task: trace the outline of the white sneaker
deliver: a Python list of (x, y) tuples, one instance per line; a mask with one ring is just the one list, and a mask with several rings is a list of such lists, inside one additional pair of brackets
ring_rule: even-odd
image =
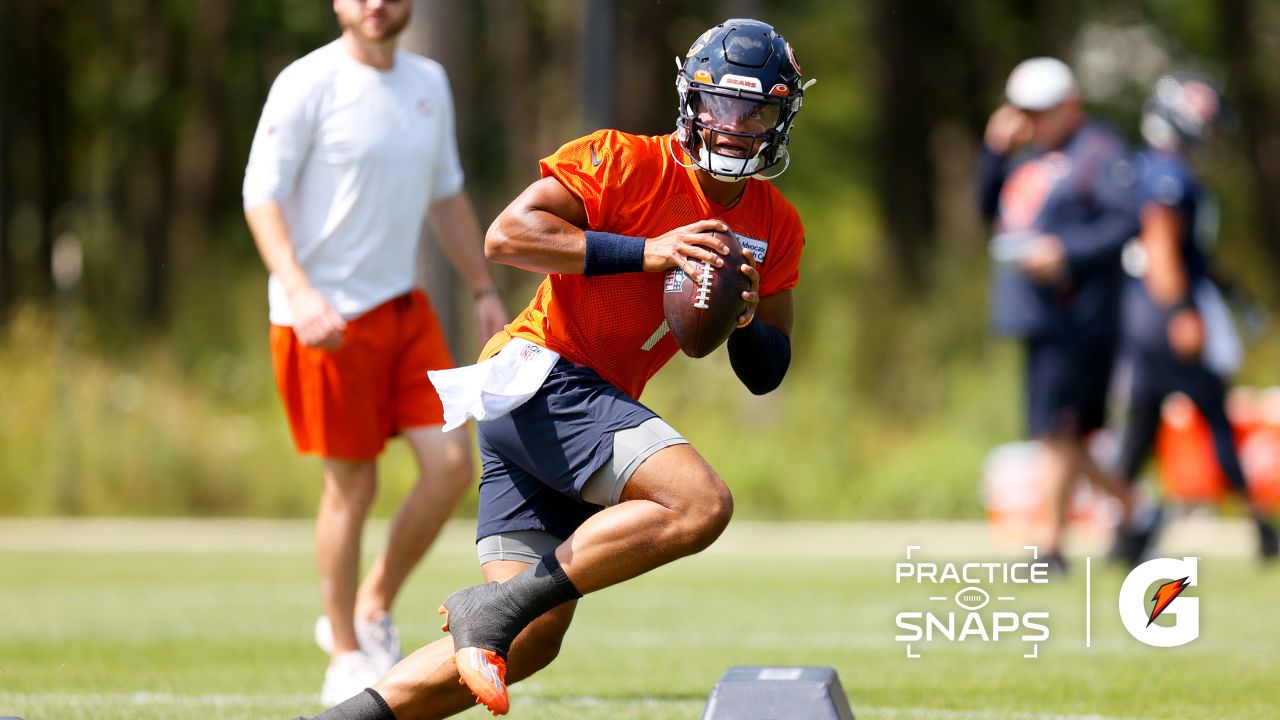
[[(372, 620), (356, 619), (354, 624), (357, 640), (361, 650), (367, 657), (380, 676), (384, 674), (402, 658), (400, 638), (392, 617), (387, 613), (381, 613)], [(334, 646), (332, 627), (328, 617), (322, 615), (316, 621), (314, 631), (315, 642), (324, 652), (332, 654)]]
[(380, 677), (402, 659), (401, 643), (397, 627), (389, 613), (381, 613), (372, 620), (357, 619), (355, 623), (357, 639), (364, 653), (369, 657)]
[(376, 683), (380, 676), (364, 653), (355, 650), (336, 656), (326, 670), (324, 681), (319, 698), (325, 707), (331, 707), (356, 695)]

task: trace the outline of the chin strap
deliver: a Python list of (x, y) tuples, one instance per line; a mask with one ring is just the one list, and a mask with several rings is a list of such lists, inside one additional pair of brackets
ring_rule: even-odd
[(669, 153), (673, 160), (678, 165), (686, 169), (702, 169), (694, 162), (686, 163), (677, 157), (674, 151), (674, 140), (672, 135), (669, 135), (667, 145)]
[(762, 180), (772, 180), (784, 174), (789, 167), (790, 159), (789, 151), (785, 145), (780, 148), (780, 151), (783, 155), (782, 168), (772, 175), (756, 174), (755, 177)]

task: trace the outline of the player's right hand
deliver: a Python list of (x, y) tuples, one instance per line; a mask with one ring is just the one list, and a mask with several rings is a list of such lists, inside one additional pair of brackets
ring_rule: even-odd
[(1031, 122), (1025, 111), (1006, 103), (993, 112), (985, 129), (984, 142), (987, 148), (999, 155), (1008, 155), (1016, 151), (1031, 140), (1033, 129)]
[(715, 231), (730, 232), (729, 226), (723, 220), (713, 220), (700, 221), (674, 229), (660, 236), (646, 240), (643, 269), (647, 272), (661, 272), (673, 267), (678, 267), (692, 277), (697, 271), (696, 261), (708, 262), (718, 267), (724, 264), (723, 256), (728, 254), (729, 247), (710, 233)]
[(1185, 362), (1197, 362), (1203, 352), (1205, 339), (1205, 330), (1203, 321), (1198, 311), (1192, 308), (1186, 308), (1175, 313), (1168, 319), (1167, 334), (1170, 348), (1176, 357)]
[(346, 326), (346, 322), (342, 317), (323, 296), (312, 288), (308, 287), (297, 290), (288, 296), (294, 322), (293, 329), (299, 340), (306, 346), (329, 350), (335, 350), (342, 346), (344, 339), (342, 333)]
[(754, 254), (751, 250), (743, 248), (742, 254), (746, 262), (740, 266), (740, 271), (750, 279), (750, 290), (743, 291), (741, 296), (746, 304), (744, 310), (737, 319), (736, 328), (742, 328), (750, 324), (755, 315), (760, 299), (759, 293), (760, 285), (760, 276), (756, 266), (756, 262)]
[(1027, 245), (1017, 262), (1020, 269), (1035, 282), (1048, 284), (1059, 280), (1066, 270), (1066, 251), (1061, 239), (1054, 235), (1045, 234), (1037, 237)]

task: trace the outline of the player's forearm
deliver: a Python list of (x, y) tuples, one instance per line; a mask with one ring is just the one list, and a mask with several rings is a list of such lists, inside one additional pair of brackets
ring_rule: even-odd
[(750, 324), (733, 332), (728, 339), (728, 352), (732, 368), (739, 379), (752, 394), (763, 395), (777, 388), (785, 377), (791, 360), (791, 346), (789, 338), (778, 329), (766, 323), (757, 315)]
[(791, 290), (785, 290), (761, 299), (757, 306), (755, 316), (750, 324), (733, 332), (728, 339), (728, 349), (731, 365), (740, 381), (755, 395), (762, 395), (772, 391), (780, 385), (788, 370), (791, 358), (791, 345), (790, 338), (794, 317), (794, 308)]
[(1143, 209), (1142, 220), (1143, 227), (1140, 239), (1146, 253), (1148, 262), (1144, 282), (1152, 298), (1163, 307), (1170, 307), (1184, 300), (1189, 292), (1189, 284), (1180, 253), (1179, 239), (1183, 230), (1183, 222), (1180, 215), (1170, 208), (1152, 204)]
[(584, 231), (549, 212), (528, 207), (515, 211), (509, 207), (491, 225), (485, 239), (485, 255), (493, 261), (540, 273), (583, 274), (586, 244)]
[(1184, 300), (1189, 292), (1189, 282), (1176, 243), (1156, 241), (1149, 237), (1149, 233), (1144, 233), (1143, 242), (1147, 250), (1147, 269), (1143, 280), (1148, 292), (1158, 305), (1168, 308)]
[(501, 212), (489, 228), (485, 238), (485, 255), (489, 260), (540, 273), (583, 274), (586, 248), (586, 240), (583, 228), (588, 227), (588, 219), (584, 203), (553, 177), (545, 177), (531, 184)]
[(495, 286), (492, 276), (484, 255), (479, 225), (473, 208), (465, 192), (434, 203), (429, 214), (436, 237), (447, 258), (474, 291), (481, 291)]
[(291, 294), (299, 289), (310, 287), (310, 282), (295, 255), (289, 229), (280, 206), (276, 202), (266, 201), (246, 211), (245, 216), (259, 253), (266, 267), (282, 284), (286, 291)]
[(1067, 262), (1073, 271), (1080, 271), (1093, 267), (1117, 262), (1125, 244), (1138, 233), (1139, 225), (1131, 210), (1126, 208), (1110, 208), (1097, 218), (1087, 223), (1080, 223), (1057, 229), (1056, 233), (1065, 245)]

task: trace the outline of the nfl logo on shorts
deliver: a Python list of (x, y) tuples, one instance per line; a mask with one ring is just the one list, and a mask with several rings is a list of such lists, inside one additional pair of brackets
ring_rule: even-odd
[(830, 667), (778, 667), (736, 666), (728, 669), (712, 690), (701, 720), (850, 720), (854, 717), (835, 670)]

